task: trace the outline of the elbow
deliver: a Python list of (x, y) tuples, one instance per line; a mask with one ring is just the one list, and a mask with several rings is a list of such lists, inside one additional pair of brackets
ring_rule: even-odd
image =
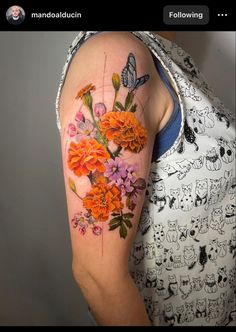
[(98, 278), (94, 278), (92, 274), (86, 269), (85, 269), (80, 266), (74, 261), (72, 263), (72, 274), (75, 281), (77, 285), (80, 289), (83, 295), (88, 302), (91, 302), (89, 301), (96, 293), (96, 296), (99, 296), (99, 294), (102, 294), (102, 290), (101, 283)]
[(72, 264), (72, 271), (73, 277), (75, 281), (85, 296), (86, 298), (90, 293), (95, 292), (101, 292), (101, 294), (108, 293), (114, 293), (116, 290), (116, 285), (126, 282), (130, 277), (128, 269), (124, 269), (124, 265), (118, 266), (111, 269), (108, 265), (104, 265), (100, 261), (99, 267), (95, 266), (92, 268), (83, 267), (79, 262), (73, 259)]

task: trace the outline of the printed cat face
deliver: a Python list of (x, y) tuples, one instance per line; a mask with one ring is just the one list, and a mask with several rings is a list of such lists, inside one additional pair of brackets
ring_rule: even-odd
[(193, 245), (189, 246), (185, 246), (184, 249), (184, 256), (186, 259), (190, 259), (194, 257), (195, 255), (195, 250)]
[(174, 75), (175, 79), (178, 81), (184, 80), (183, 79), (182, 75), (176, 72)]
[(166, 173), (170, 173), (175, 172), (175, 168), (172, 166), (168, 164), (163, 167), (161, 167), (163, 171), (168, 172)]
[(186, 169), (184, 168), (190, 169), (191, 165), (190, 161), (189, 161), (185, 159), (179, 162), (176, 162), (176, 164), (178, 164), (181, 169)]
[[(196, 284), (200, 284), (201, 282), (201, 277), (193, 277), (192, 280), (193, 278), (193, 283)], [(206, 247), (205, 245), (204, 247)]]
[(192, 216), (191, 221), (192, 224), (195, 225), (199, 224), (201, 220), (200, 218), (200, 214), (199, 216), (195, 217)]
[(185, 286), (190, 283), (190, 279), (189, 275), (183, 275), (185, 276), (180, 276), (180, 283), (183, 287), (184, 284)]
[(164, 225), (160, 223), (158, 224), (154, 224), (153, 227), (155, 232), (159, 232), (163, 231), (164, 226), (162, 226)]
[(217, 194), (219, 193), (221, 188), (221, 184), (222, 178), (218, 179), (210, 179), (211, 184), (210, 186), (210, 190), (211, 194)]
[(218, 247), (224, 249), (227, 247), (227, 240), (220, 242), (218, 242)]
[(162, 264), (163, 260), (163, 256), (162, 255), (158, 255), (157, 257), (156, 255), (155, 263), (156, 261), (156, 265), (160, 266)]
[(199, 246), (200, 253), (201, 252), (206, 252), (206, 245), (202, 246)]
[(156, 278), (156, 273), (157, 273), (155, 268), (147, 268), (147, 277), (148, 279), (152, 279), (152, 280)]
[(197, 299), (196, 302), (196, 308), (200, 311), (201, 311), (205, 310), (206, 306), (206, 299)]
[(234, 214), (235, 210), (235, 205), (231, 204), (227, 204), (229, 205), (226, 205), (225, 210), (227, 214)]
[(221, 205), (220, 207), (216, 208), (213, 209), (212, 214), (213, 217), (217, 217), (222, 216), (223, 212), (222, 207)]
[(215, 276), (212, 272), (212, 274), (206, 274), (206, 283), (215, 283)]
[(216, 311), (218, 308), (218, 299), (213, 299), (215, 300), (209, 299), (208, 300), (208, 306), (209, 310), (214, 311)]
[(154, 187), (156, 188), (154, 189), (160, 192), (164, 192), (165, 191), (165, 187), (164, 182), (163, 180), (160, 180), (156, 183), (155, 183)]
[(168, 277), (169, 282), (172, 283), (176, 283), (177, 281), (176, 280), (176, 276), (174, 275), (171, 276), (170, 274)]
[(210, 112), (208, 105), (207, 107), (203, 108), (205, 109), (199, 110), (198, 109), (198, 114), (201, 116), (207, 116)]
[(182, 184), (182, 190), (185, 196), (186, 195), (190, 195), (192, 190), (192, 184), (186, 185)]
[(181, 263), (181, 255), (174, 255), (173, 259), (174, 261), (174, 263)]
[(217, 271), (218, 274), (222, 275), (226, 275), (227, 271), (226, 270), (226, 266), (222, 267), (219, 267)]
[(187, 230), (187, 224), (183, 226), (179, 226), (178, 228), (181, 233), (185, 234)]
[(197, 111), (195, 106), (192, 107), (192, 108), (188, 110), (189, 114), (190, 115), (194, 117), (198, 116), (197, 115)]
[(150, 173), (150, 177), (152, 181), (156, 182), (160, 180), (160, 175), (154, 171), (151, 171)]
[(178, 188), (176, 189), (170, 189), (170, 195), (174, 197), (176, 197), (180, 195), (180, 189)]
[(215, 148), (210, 149), (212, 150), (207, 151), (207, 157), (213, 157), (217, 155), (216, 150)]
[(217, 141), (220, 146), (223, 146), (227, 144), (227, 140), (222, 137), (221, 136), (218, 140), (217, 138)]
[(210, 244), (210, 246), (212, 249), (216, 249), (217, 247), (218, 242), (217, 244), (218, 240), (219, 239), (213, 239), (215, 240), (211, 240), (209, 244)]
[(150, 243), (147, 242), (145, 246), (145, 249), (146, 247), (147, 251), (151, 251), (154, 250), (155, 246), (154, 242)]
[(157, 284), (157, 288), (162, 288), (164, 284), (164, 281), (161, 279), (157, 278), (157, 282), (156, 280)]
[(177, 220), (171, 221), (168, 220), (168, 223), (169, 229), (175, 230), (177, 225)]
[(185, 302), (185, 306), (187, 311), (193, 311), (194, 306), (194, 302), (193, 301), (191, 302), (187, 303), (189, 302)]
[(172, 312), (173, 312), (173, 308), (171, 303), (167, 303), (169, 304), (165, 304), (164, 307), (164, 311), (169, 313)]
[(208, 181), (206, 178), (202, 180), (196, 180), (196, 189), (203, 190), (207, 190), (208, 186)]

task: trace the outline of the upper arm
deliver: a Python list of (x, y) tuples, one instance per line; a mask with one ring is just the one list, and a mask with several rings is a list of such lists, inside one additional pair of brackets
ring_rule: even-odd
[(138, 40), (125, 33), (105, 33), (89, 39), (78, 51), (70, 67), (61, 97), (60, 106), (62, 129), (62, 149), (65, 183), (74, 262), (79, 269), (88, 271), (92, 276), (106, 276), (107, 271), (111, 275), (126, 271), (129, 253), (137, 228), (145, 194), (145, 189), (151, 160), (154, 138), (153, 112), (151, 112), (152, 89), (155, 69), (149, 52)]

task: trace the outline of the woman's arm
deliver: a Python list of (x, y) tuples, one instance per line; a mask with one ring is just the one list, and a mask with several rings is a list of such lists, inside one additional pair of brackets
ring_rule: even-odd
[(70, 67), (63, 90), (60, 105), (62, 127), (61, 138), (65, 182), (73, 257), (73, 273), (99, 325), (151, 325), (138, 290), (128, 272), (128, 259), (137, 228), (143, 203), (157, 124), (152, 102), (156, 83), (156, 71), (150, 54), (143, 44), (128, 33), (103, 33), (89, 39), (78, 51)]

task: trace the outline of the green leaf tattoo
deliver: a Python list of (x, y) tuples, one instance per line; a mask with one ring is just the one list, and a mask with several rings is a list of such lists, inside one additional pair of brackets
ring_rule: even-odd
[[(113, 73), (110, 83), (114, 90), (113, 104), (108, 107), (104, 101), (104, 96), (98, 101), (98, 95), (94, 98), (95, 85), (90, 83), (85, 86), (77, 93), (76, 98), (80, 104), (76, 105), (78, 110), (73, 122), (69, 123), (67, 132), (71, 140), (67, 152), (68, 156), (67, 161), (68, 168), (71, 173), (68, 182), (69, 188), (81, 202), (83, 211), (75, 213), (71, 221), (73, 228), (77, 230), (82, 237), (90, 230), (95, 236), (103, 235), (105, 229), (119, 233), (120, 238), (126, 239), (129, 229), (133, 228), (132, 220), (134, 216), (133, 212), (137, 204), (137, 198), (146, 187), (145, 179), (138, 175), (138, 166), (121, 159), (126, 151), (137, 155), (145, 146), (147, 142), (147, 131), (136, 115), (139, 105), (135, 101), (136, 92), (149, 78), (149, 74), (137, 78), (135, 54), (130, 53), (121, 74)], [(88, 177), (90, 188), (82, 197), (79, 193), (81, 188), (76, 181), (82, 176)], [(126, 97), (121, 98), (124, 92)], [(105, 84), (103, 78), (103, 89)]]

